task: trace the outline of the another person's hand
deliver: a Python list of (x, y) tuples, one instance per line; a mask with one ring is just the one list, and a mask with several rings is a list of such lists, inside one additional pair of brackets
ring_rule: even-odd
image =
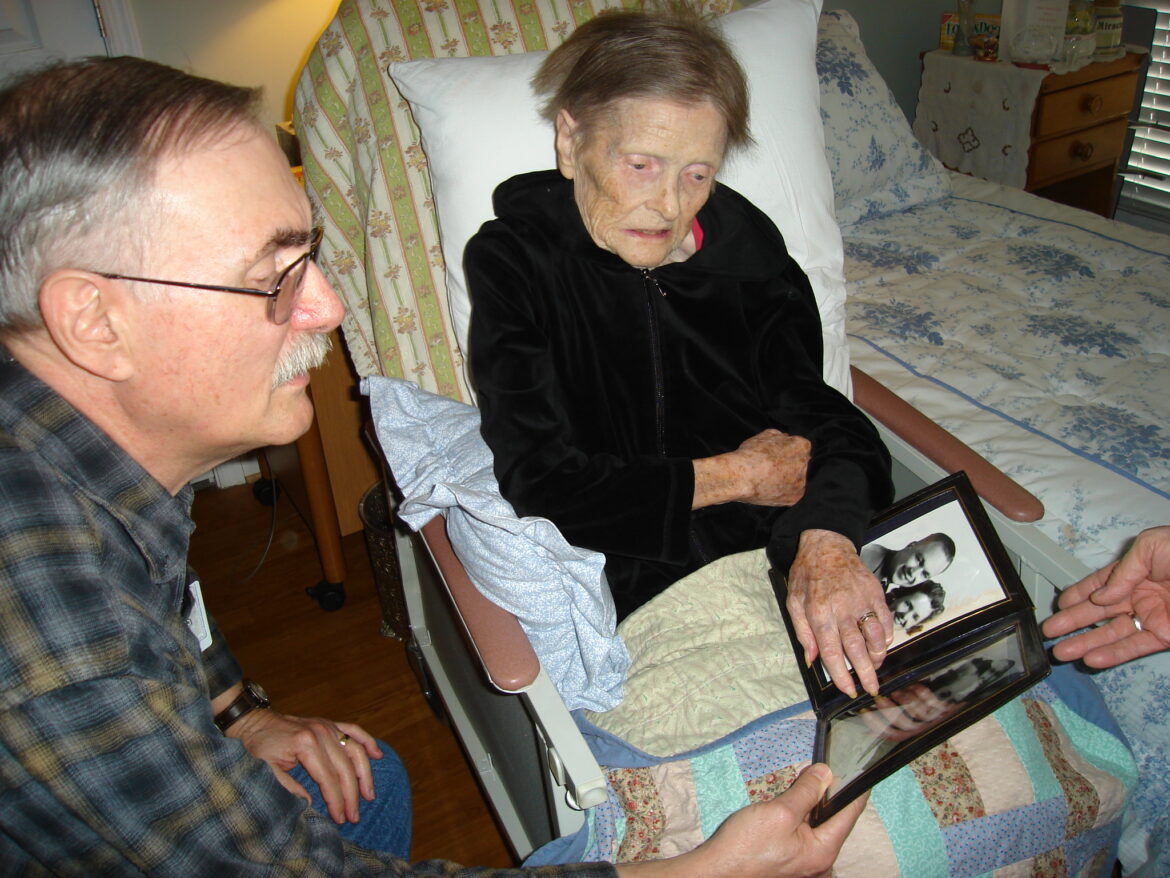
[(842, 535), (826, 530), (808, 530), (801, 534), (797, 553), (789, 572), (787, 608), (798, 639), (804, 648), (806, 665), (819, 656), (835, 685), (851, 697), (857, 694), (846, 660), (851, 663), (866, 691), (876, 696), (878, 690), (876, 669), (883, 662), (889, 643), (893, 640), (894, 623), (880, 585), (870, 570), (862, 563), (852, 542)]
[(1104, 668), (1170, 648), (1170, 525), (1143, 530), (1120, 560), (1090, 575), (1061, 593), (1058, 600), (1059, 611), (1043, 623), (1042, 630), (1046, 637), (1056, 637), (1090, 626), (1097, 626), (1059, 642), (1053, 649), (1054, 657), (1063, 661), (1082, 659), (1089, 667)]
[(828, 873), (849, 833), (863, 810), (867, 797), (863, 795), (816, 828), (809, 826), (808, 815), (830, 785), (833, 776), (826, 765), (817, 764), (807, 767), (786, 791), (775, 799), (746, 807), (730, 816), (713, 836), (693, 851), (672, 859), (643, 863), (618, 865), (618, 873), (625, 878), (650, 878), (654, 876), (733, 876), (739, 878), (807, 878)]
[(803, 498), (812, 444), (805, 438), (787, 434), (775, 429), (767, 429), (744, 441), (735, 451), (695, 461), (695, 491), (692, 507), (696, 509), (721, 503), (735, 501), (764, 506), (791, 506)]
[(359, 796), (371, 802), (375, 795), (369, 759), (381, 759), (382, 753), (375, 739), (357, 724), (337, 723), (321, 718), (301, 718), (266, 709), (251, 711), (231, 726), (225, 734), (238, 738), (252, 755), (269, 763), (277, 779), (288, 790), (309, 802), (309, 792), (287, 773), (299, 762), (318, 785), (331, 817), (337, 823), (358, 822), (360, 815)]

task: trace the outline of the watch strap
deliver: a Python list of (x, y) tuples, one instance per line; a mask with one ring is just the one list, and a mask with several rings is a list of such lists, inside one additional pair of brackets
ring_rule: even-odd
[(270, 702), (261, 689), (249, 680), (243, 680), (243, 690), (228, 706), (214, 717), (214, 721), (221, 733), (226, 732), (228, 728), (241, 718), (252, 711), (269, 707)]

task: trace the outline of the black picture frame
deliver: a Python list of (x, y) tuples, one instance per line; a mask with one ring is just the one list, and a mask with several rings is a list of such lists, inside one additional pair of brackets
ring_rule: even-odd
[[(810, 816), (815, 826), (881, 780), (948, 737), (984, 717), (1049, 674), (1050, 667), (1028, 595), (966, 473), (957, 472), (913, 494), (874, 517), (861, 549), (863, 561), (871, 566), (887, 594), (887, 601), (897, 620), (895, 638), (878, 672), (879, 694), (875, 697), (864, 692), (854, 672), (855, 687), (864, 694), (852, 698), (836, 688), (820, 660), (800, 668), (818, 721), (814, 759), (827, 762), (834, 771), (834, 783)], [(798, 642), (784, 601), (781, 610), (793, 644)]]

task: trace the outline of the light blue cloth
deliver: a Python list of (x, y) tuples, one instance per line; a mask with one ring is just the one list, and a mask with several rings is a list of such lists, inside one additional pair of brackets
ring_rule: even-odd
[(616, 630), (616, 613), (603, 571), (604, 555), (571, 546), (550, 520), (534, 517), (519, 518), (500, 493), (492, 466), (492, 455), (479, 433), (480, 418), (477, 408), (423, 390), (405, 380), (372, 376), (362, 381), (362, 392), (369, 397), (378, 440), (403, 498), (397, 514), (406, 524), (416, 531), (440, 513), (445, 515), (449, 537), (472, 582), (488, 598), (517, 617), (544, 669), (570, 709), (608, 710), (619, 704), (630, 657)]

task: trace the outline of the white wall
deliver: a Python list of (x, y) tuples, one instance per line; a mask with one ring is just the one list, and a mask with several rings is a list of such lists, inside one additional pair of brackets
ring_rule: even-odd
[(316, 40), (332, 18), (339, 0), (130, 0), (145, 57), (200, 75), (246, 86), (261, 86), (264, 90), (262, 121), (270, 125), (290, 117), (295, 79)]

